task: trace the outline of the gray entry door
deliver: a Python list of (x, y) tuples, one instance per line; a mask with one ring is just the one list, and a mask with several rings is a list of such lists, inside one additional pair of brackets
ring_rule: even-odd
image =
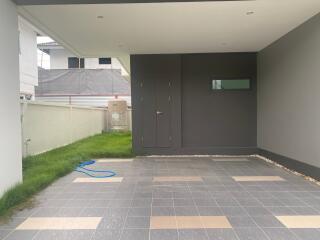
[(141, 86), (143, 94), (142, 100), (143, 104), (142, 103), (143, 121), (142, 127), (143, 137), (143, 147), (148, 147), (167, 148), (171, 147), (171, 91), (170, 80), (161, 74), (152, 74), (148, 80), (144, 82)]

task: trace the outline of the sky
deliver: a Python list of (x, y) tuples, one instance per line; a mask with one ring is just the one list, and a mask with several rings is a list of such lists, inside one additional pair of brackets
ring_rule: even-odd
[(49, 37), (45, 36), (40, 36), (38, 37), (37, 38), (37, 42), (38, 44), (50, 42), (54, 42), (54, 40)]

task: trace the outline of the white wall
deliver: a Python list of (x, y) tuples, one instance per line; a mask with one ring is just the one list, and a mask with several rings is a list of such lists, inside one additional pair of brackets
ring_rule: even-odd
[[(23, 147), (23, 154), (24, 156), (37, 154), (72, 143), (83, 138), (100, 133), (103, 131), (108, 131), (113, 128), (113, 121), (111, 121), (111, 115), (106, 108), (85, 107), (55, 103), (49, 103), (33, 101), (28, 101), (24, 102), (21, 102)], [(132, 129), (131, 118), (131, 109), (128, 109), (126, 116), (126, 122), (122, 124), (123, 129), (130, 131)]]
[(37, 54), (37, 34), (34, 29), (27, 21), (20, 17), (18, 18), (19, 32), (19, 38), (20, 44), (19, 42), (20, 50), (19, 58), (20, 66), (20, 92), (29, 94), (34, 96), (34, 86), (38, 86), (38, 77)]
[(43, 152), (66, 145), (86, 137), (101, 133), (107, 127), (106, 118), (106, 110), (102, 109), (65, 105), (53, 104), (31, 101), (21, 103), (22, 114), (23, 144), (23, 152), (24, 156), (37, 154)]
[(19, 100), (19, 54), (18, 31), (18, 19), (16, 7), (10, 0), (1, 0), (0, 5), (0, 75), (0, 155), (0, 197), (5, 190), (22, 180), (21, 139), (20, 109)]
[[(68, 58), (71, 57), (75, 57), (75, 55), (64, 49), (50, 49), (50, 68), (53, 69), (68, 69)], [(112, 58), (111, 60), (112, 64), (99, 64), (99, 59), (97, 58), (85, 58), (85, 68), (88, 69), (120, 69), (123, 76), (127, 76), (129, 75), (118, 60), (117, 58)]]
[(51, 49), (50, 52), (50, 69), (68, 69), (68, 57), (76, 57), (64, 49)]
[(262, 51), (258, 55), (258, 144), (259, 148), (315, 166), (320, 167), (320, 76), (320, 13), (310, 20)]

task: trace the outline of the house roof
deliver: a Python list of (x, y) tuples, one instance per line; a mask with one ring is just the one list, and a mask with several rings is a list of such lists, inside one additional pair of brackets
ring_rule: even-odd
[(59, 43), (52, 41), (54, 42), (50, 42), (42, 43), (37, 44), (38, 49), (39, 49), (49, 54), (51, 52), (48, 50), (55, 49), (63, 49), (63, 48)]

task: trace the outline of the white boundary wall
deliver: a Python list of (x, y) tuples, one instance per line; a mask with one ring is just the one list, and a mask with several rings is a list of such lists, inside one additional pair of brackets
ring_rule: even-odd
[[(107, 108), (96, 108), (70, 105), (53, 103), (48, 103), (32, 101), (21, 102), (21, 109), (23, 156), (39, 154), (40, 153), (69, 144), (81, 139), (112, 129), (112, 125)], [(128, 110), (127, 125), (126, 130), (131, 130), (131, 110)]]
[(21, 102), (21, 113), (23, 144), (23, 154), (24, 156), (37, 154), (59, 147), (63, 146), (84, 138), (100, 133), (105, 130), (107, 125), (106, 120), (106, 109), (101, 109), (84, 107), (67, 105), (60, 105), (47, 103), (31, 102)]

